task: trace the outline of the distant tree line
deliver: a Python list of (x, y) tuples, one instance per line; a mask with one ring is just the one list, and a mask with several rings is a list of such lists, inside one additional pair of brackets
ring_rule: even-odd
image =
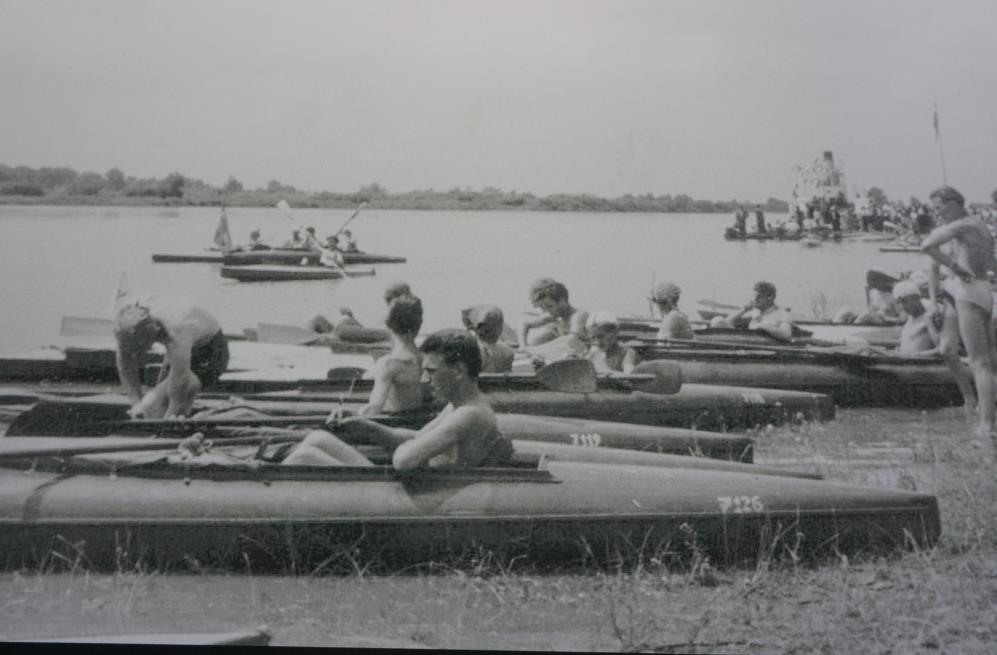
[(750, 208), (760, 205), (765, 211), (788, 212), (788, 202), (769, 197), (764, 203), (734, 200), (722, 201), (698, 200), (684, 194), (656, 196), (650, 193), (606, 198), (585, 194), (558, 194), (538, 196), (528, 192), (506, 191), (492, 187), (477, 190), (455, 187), (445, 192), (431, 189), (392, 193), (376, 182), (362, 186), (356, 192), (304, 191), (272, 179), (264, 188), (248, 189), (232, 175), (220, 188), (174, 171), (161, 179), (126, 176), (119, 168), (112, 168), (102, 175), (94, 172), (79, 172), (67, 167), (29, 167), (0, 165), (0, 203), (17, 204), (91, 204), (229, 206), (272, 206), (282, 199), (297, 207), (326, 208), (350, 207), (365, 202), (375, 208), (422, 210), (520, 210), (590, 212), (657, 212), (702, 213), (731, 212), (742, 206)]

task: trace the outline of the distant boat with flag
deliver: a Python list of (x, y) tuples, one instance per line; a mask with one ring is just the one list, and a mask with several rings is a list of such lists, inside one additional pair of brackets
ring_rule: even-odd
[[(156, 253), (151, 256), (154, 263), (214, 263), (230, 265), (254, 265), (258, 264), (279, 265), (296, 265), (313, 266), (320, 265), (323, 254), (322, 250), (277, 248), (261, 250), (245, 250), (234, 245), (231, 235), (226, 211), (223, 205), (213, 238), (213, 247), (198, 252), (186, 253)], [(340, 254), (345, 265), (364, 264), (405, 263), (407, 258), (390, 255), (384, 255), (359, 251), (342, 251)], [(286, 217), (291, 218), (290, 207), (283, 199), (277, 206)]]

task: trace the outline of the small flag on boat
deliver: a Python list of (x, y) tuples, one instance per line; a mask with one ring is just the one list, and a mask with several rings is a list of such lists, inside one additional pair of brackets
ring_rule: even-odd
[(223, 207), (217, 228), (214, 237), (214, 242), (217, 247), (223, 251), (227, 251), (233, 249), (233, 244), (229, 230), (226, 213)]

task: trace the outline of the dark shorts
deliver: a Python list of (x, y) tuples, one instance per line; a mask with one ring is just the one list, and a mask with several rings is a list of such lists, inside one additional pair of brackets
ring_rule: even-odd
[[(209, 341), (202, 345), (193, 347), (191, 354), (191, 372), (197, 376), (203, 386), (207, 387), (216, 383), (221, 374), (226, 370), (229, 360), (229, 351), (226, 338), (220, 330)], [(169, 370), (168, 364), (164, 364), (160, 371), (159, 381), (164, 380), (168, 374)]]

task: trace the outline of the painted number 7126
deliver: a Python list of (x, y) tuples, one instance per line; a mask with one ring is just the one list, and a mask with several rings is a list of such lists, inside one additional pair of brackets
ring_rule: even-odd
[(757, 513), (764, 511), (764, 504), (758, 496), (723, 496), (717, 498), (722, 513)]

